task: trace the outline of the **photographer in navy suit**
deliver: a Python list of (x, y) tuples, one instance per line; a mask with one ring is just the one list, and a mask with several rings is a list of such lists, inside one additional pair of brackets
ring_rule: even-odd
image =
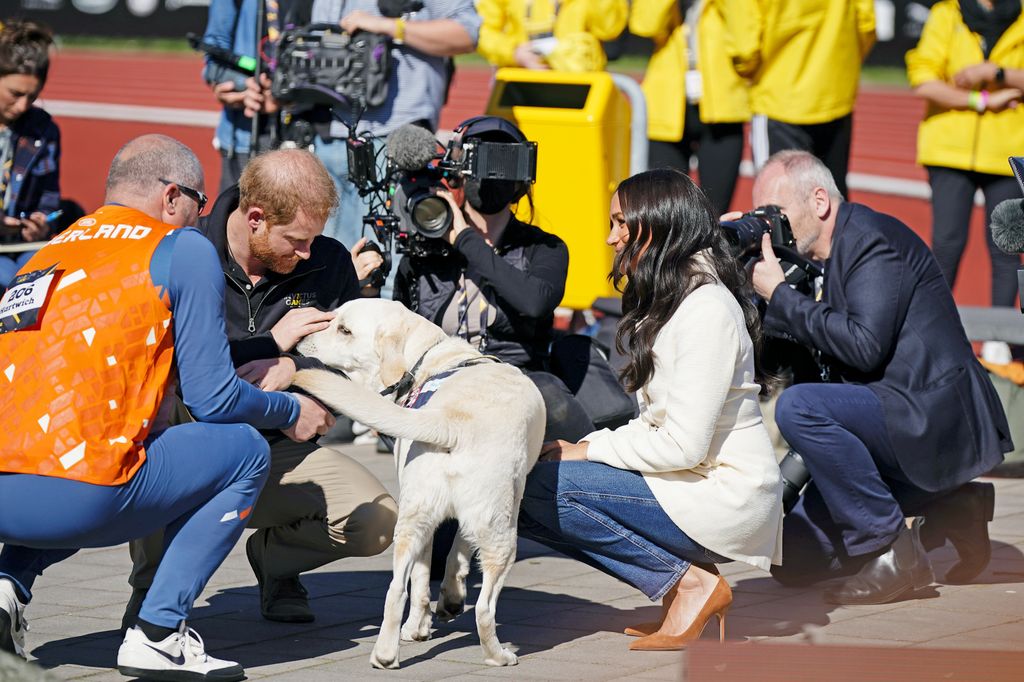
[(812, 480), (784, 524), (783, 566), (773, 568), (773, 575), (782, 583), (798, 585), (838, 576), (852, 576), (825, 591), (826, 600), (838, 604), (874, 604), (892, 601), (930, 584), (934, 577), (925, 551), (952, 540), (961, 560), (946, 576), (946, 582), (968, 582), (986, 567), (990, 554), (986, 522), (992, 518), (993, 486), (969, 481), (997, 466), (1012, 447), (1007, 422), (996, 394), (964, 333), (952, 295), (928, 247), (902, 222), (858, 204), (845, 203), (825, 165), (806, 152), (786, 151), (772, 156), (757, 177), (753, 191), (754, 205), (777, 204), (789, 219), (799, 252), (825, 265), (825, 275), (815, 298), (806, 296), (787, 286), (767, 234), (762, 243), (763, 258), (753, 269), (753, 287), (768, 303), (764, 321), (765, 333), (790, 337), (819, 353), (826, 383), (793, 385), (781, 394), (775, 413), (780, 430), (792, 448), (802, 456)]

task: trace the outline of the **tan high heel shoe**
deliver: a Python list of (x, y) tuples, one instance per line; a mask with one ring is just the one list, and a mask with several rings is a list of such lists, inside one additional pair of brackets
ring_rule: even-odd
[[(682, 579), (679, 580), (663, 597), (661, 608), (661, 618), (657, 621), (652, 621), (630, 626), (626, 626), (623, 631), (624, 634), (631, 637), (644, 637), (653, 634), (659, 630), (667, 615), (678, 593), (678, 586)], [(699, 568), (715, 575), (720, 575), (718, 570), (715, 564), (694, 564)]]
[[(679, 633), (666, 632), (661, 629), (654, 633), (640, 638), (630, 644), (630, 650), (639, 651), (662, 651), (683, 649), (690, 643), (698, 639), (712, 616), (718, 616), (720, 631), (720, 642), (725, 640), (725, 618), (733, 600), (731, 589), (725, 579), (718, 575), (714, 588), (706, 597), (702, 607), (692, 621)], [(682, 593), (680, 599), (674, 600), (673, 605), (689, 601), (691, 606), (694, 600), (703, 598), (701, 594), (695, 594), (691, 591)], [(686, 598), (692, 594), (693, 599)], [(683, 603), (683, 609), (687, 604)]]

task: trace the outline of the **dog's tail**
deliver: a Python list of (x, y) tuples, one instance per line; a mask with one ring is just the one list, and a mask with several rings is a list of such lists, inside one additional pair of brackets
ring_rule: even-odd
[(449, 449), (455, 446), (456, 440), (454, 432), (449, 428), (447, 419), (440, 418), (436, 411), (429, 408), (417, 409), (404, 408), (375, 392), (331, 371), (311, 369), (298, 372), (293, 379), (293, 385), (303, 389), (331, 408), (381, 433), (400, 438), (428, 443)]

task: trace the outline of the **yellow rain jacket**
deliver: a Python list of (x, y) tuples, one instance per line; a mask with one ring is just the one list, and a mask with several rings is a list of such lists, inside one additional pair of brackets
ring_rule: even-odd
[(606, 59), (598, 41), (614, 40), (626, 26), (628, 7), (627, 0), (478, 0), (476, 8), (482, 20), (478, 44), (478, 52), (496, 66), (516, 66), (514, 54), (518, 45), (534, 38), (552, 35), (563, 43), (548, 62), (557, 70), (586, 71), (603, 70)]
[(751, 79), (751, 105), (754, 112), (787, 123), (801, 125), (825, 123), (848, 115), (852, 110), (857, 92), (862, 61), (875, 42), (875, 21), (873, 0), (719, 0), (727, 30), (731, 38), (726, 44), (731, 51), (733, 63), (739, 73)]
[[(676, 142), (683, 137), (686, 99), (685, 78), (689, 63), (687, 40), (688, 31), (680, 12), (678, 0), (633, 0), (629, 20), (630, 31), (635, 35), (652, 38), (655, 46), (644, 77), (643, 86), (648, 108), (648, 137), (653, 140)], [(697, 68), (702, 76), (702, 94), (699, 105), (701, 120), (707, 123), (743, 122), (750, 119), (749, 95), (746, 81), (734, 70), (726, 43), (727, 37), (719, 0), (704, 0), (697, 26)]]
[[(1024, 153), (1024, 106), (999, 112), (946, 109), (930, 103), (918, 130), (917, 159), (919, 164), (945, 167), (998, 175), (1013, 175), (1006, 157)], [(952, 83), (953, 76), (963, 68), (984, 61), (979, 35), (970, 31), (964, 23), (957, 0), (944, 0), (933, 6), (917, 47), (907, 53), (906, 60), (909, 80), (913, 87), (936, 80)], [(1024, 15), (1009, 27), (993, 48), (989, 60), (1007, 69), (1024, 69)]]

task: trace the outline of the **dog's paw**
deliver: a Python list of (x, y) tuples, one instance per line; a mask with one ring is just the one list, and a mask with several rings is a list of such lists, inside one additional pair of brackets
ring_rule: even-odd
[(517, 665), (518, 659), (516, 655), (510, 650), (504, 647), (500, 649), (499, 657), (485, 659), (485, 663), (492, 666), (510, 666)]
[(380, 647), (375, 646), (371, 654), (370, 661), (372, 667), (379, 669), (399, 669), (399, 664), (397, 651), (391, 655), (387, 655), (380, 651)]
[(452, 620), (463, 613), (465, 608), (465, 604), (464, 600), (454, 601), (449, 601), (449, 597), (446, 593), (442, 592), (437, 602), (435, 609), (435, 615), (441, 622), (447, 622)]
[(429, 615), (418, 623), (414, 623), (411, 619), (404, 624), (401, 630), (401, 639), (405, 641), (425, 641), (429, 640), (431, 636), (430, 627), (430, 620)]

